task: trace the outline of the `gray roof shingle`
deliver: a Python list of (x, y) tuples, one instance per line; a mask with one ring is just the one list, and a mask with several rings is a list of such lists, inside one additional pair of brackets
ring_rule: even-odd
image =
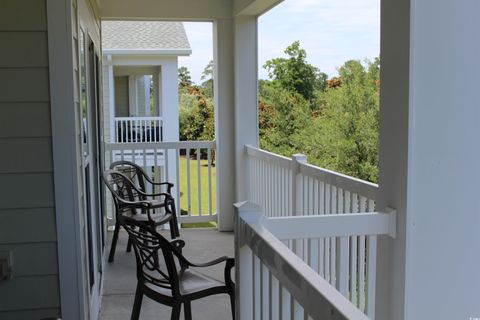
[(182, 22), (136, 21), (102, 21), (102, 44), (104, 50), (190, 50), (190, 45)]

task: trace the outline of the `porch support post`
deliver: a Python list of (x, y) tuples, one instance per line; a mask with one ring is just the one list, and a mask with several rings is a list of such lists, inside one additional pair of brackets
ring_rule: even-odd
[(381, 7), (381, 94), (380, 121), (380, 166), (379, 175), (380, 195), (376, 210), (383, 211), (389, 206), (397, 209), (397, 236), (394, 240), (387, 236), (379, 236), (377, 243), (377, 268), (375, 314), (375, 319), (387, 319), (396, 320), (405, 319), (405, 258), (407, 193), (408, 157), (409, 103), (409, 64), (410, 42), (410, 8), (409, 1), (382, 0)]
[(236, 187), (235, 176), (235, 154), (234, 89), (234, 23), (232, 19), (220, 19), (213, 22), (214, 48), (214, 82), (215, 116), (216, 161), (216, 184), (217, 192), (216, 205), (218, 217), (218, 229), (221, 231), (228, 231), (233, 230), (233, 204), (235, 201), (235, 191)]
[(480, 275), (477, 270), (480, 263), (479, 247), (480, 203), (478, 192), (480, 153), (478, 142), (480, 135), (480, 92), (478, 88), (480, 69), (480, 43), (475, 41), (480, 24), (477, 14), (480, 10), (478, 1), (454, 1), (416, 0), (404, 1), (382, 0), (382, 38), (380, 158), (380, 200), (378, 211), (388, 205), (397, 209), (397, 236), (395, 240), (381, 237), (378, 242), (376, 319), (474, 319), (480, 317)]
[(248, 167), (247, 158), (244, 151), (244, 146), (247, 144), (257, 147), (259, 138), (258, 131), (257, 98), (258, 58), (257, 37), (257, 16), (249, 15), (244, 15), (235, 17), (235, 143), (236, 165), (236, 201), (243, 201), (247, 200), (248, 194)]
[(108, 93), (109, 115), (109, 123), (110, 131), (109, 130), (110, 138), (106, 141), (113, 142), (117, 142), (116, 135), (117, 128), (115, 126), (115, 116), (116, 118), (115, 109), (115, 82), (112, 58), (112, 55), (109, 54), (107, 57), (107, 63), (108, 81), (107, 79), (108, 87)]
[[(178, 73), (177, 60), (173, 57), (171, 60), (163, 64), (162, 63), (160, 77), (161, 93), (160, 100), (161, 98), (162, 114), (163, 119), (162, 123), (163, 137), (164, 141), (179, 141), (179, 120), (178, 97)], [(178, 187), (177, 174), (177, 156), (173, 150), (170, 150), (166, 156), (168, 159), (167, 177), (168, 181), (174, 183), (175, 187)], [(180, 200), (176, 199), (178, 206)]]

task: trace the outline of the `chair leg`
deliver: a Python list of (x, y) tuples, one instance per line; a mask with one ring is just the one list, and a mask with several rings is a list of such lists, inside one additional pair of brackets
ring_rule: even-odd
[(112, 240), (109, 256), (108, 262), (113, 262), (117, 243), (119, 234), (120, 225), (117, 220), (117, 222), (115, 224), (114, 234)]
[(131, 320), (138, 320), (140, 314), (143, 297), (142, 284), (140, 283), (138, 283), (135, 295), (134, 303), (131, 316)]
[(229, 293), (229, 294), (231, 305), (232, 319), (235, 320), (235, 297), (234, 293)]
[(171, 238), (174, 239), (180, 236), (180, 232), (179, 231), (177, 215), (176, 208), (174, 201), (171, 201), (170, 210), (171, 210), (172, 218), (170, 221), (170, 226)]
[[(129, 235), (128, 239), (126, 252), (131, 252), (132, 246), (132, 242), (130, 237)], [(131, 228), (135, 230), (136, 229), (135, 227)]]
[(192, 320), (191, 309), (191, 302), (189, 301), (185, 302), (184, 301), (184, 306), (185, 320)]
[(172, 308), (171, 320), (179, 320), (180, 318), (181, 304), (179, 303), (177, 303), (173, 305)]

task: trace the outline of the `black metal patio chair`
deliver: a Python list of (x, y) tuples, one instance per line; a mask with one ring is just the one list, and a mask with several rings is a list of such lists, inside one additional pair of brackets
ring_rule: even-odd
[[(170, 223), (171, 238), (176, 238), (178, 227), (174, 218), (175, 208), (174, 200), (169, 193), (165, 193), (149, 194), (149, 196), (154, 196), (158, 197), (155, 202), (146, 199), (147, 195), (134, 184), (127, 176), (120, 172), (113, 170), (106, 170), (103, 175), (103, 179), (107, 187), (110, 191), (112, 195), (115, 208), (115, 213), (116, 219), (114, 233), (112, 240), (108, 261), (113, 263), (120, 227), (120, 217), (125, 216), (141, 224), (155, 229), (157, 226)], [(160, 200), (162, 202), (163, 212), (158, 212), (159, 204)], [(127, 251), (130, 251), (128, 247), (127, 245)]]
[[(185, 320), (192, 320), (191, 301), (215, 294), (229, 294), (233, 320), (235, 317), (235, 286), (231, 278), (231, 271), (234, 266), (234, 259), (224, 256), (206, 263), (192, 263), (183, 256), (181, 252), (186, 243), (180, 239), (168, 240), (158, 233), (154, 229), (128, 217), (120, 216), (120, 223), (129, 234), (135, 251), (137, 270), (137, 286), (131, 319), (138, 319), (140, 314), (142, 302), (144, 295), (162, 304), (172, 307), (171, 320), (179, 320), (182, 303), (184, 308)], [(205, 275), (193, 269), (213, 266), (225, 261), (224, 278), (223, 282)]]
[[(170, 182), (156, 182), (145, 172), (141, 166), (133, 162), (125, 160), (114, 161), (110, 166), (110, 169), (118, 171), (124, 174), (134, 182), (137, 188), (143, 191), (143, 194), (138, 196), (143, 200), (147, 200), (151, 202), (151, 209), (163, 208), (165, 202), (161, 199), (155, 199), (154, 194), (149, 194), (149, 189), (146, 185), (150, 185), (150, 190), (157, 193), (168, 193), (172, 198), (172, 189), (175, 185)], [(180, 235), (178, 225), (177, 212), (175, 206), (172, 213), (174, 222), (171, 224), (175, 237), (179, 237)], [(160, 192), (157, 192), (156, 188), (160, 188)]]

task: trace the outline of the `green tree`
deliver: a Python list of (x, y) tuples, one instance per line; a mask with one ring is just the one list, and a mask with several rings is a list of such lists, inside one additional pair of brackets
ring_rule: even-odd
[(211, 60), (204, 69), (201, 76), (202, 83), (201, 83), (200, 87), (205, 95), (205, 96), (209, 98), (213, 98), (214, 92), (214, 72), (213, 68), (214, 68), (213, 60)]
[(304, 99), (302, 95), (278, 87), (273, 85), (267, 85), (263, 87), (264, 93), (259, 102), (259, 114), (260, 144), (261, 148), (284, 155), (289, 156), (303, 149), (303, 142), (306, 128), (311, 120), (311, 116), (309, 102)]
[(191, 76), (189, 71), (187, 67), (186, 67), (183, 66), (178, 69), (178, 75), (179, 87), (183, 87), (190, 86), (192, 85)]
[(326, 86), (327, 74), (319, 72), (319, 69), (306, 62), (306, 51), (300, 47), (300, 41), (296, 41), (289, 45), (284, 52), (287, 56), (287, 58), (275, 58), (267, 61), (263, 67), (267, 69), (269, 78), (273, 79), (273, 84), (277, 85), (286, 90), (299, 93), (305, 99), (312, 102), (315, 98), (315, 90), (325, 90)]
[(380, 60), (376, 59), (372, 62), (366, 60), (366, 69), (360, 61), (352, 60), (347, 62), (339, 68), (339, 85), (327, 89), (319, 98), (322, 102), (320, 115), (313, 120), (311, 134), (306, 136), (306, 152), (310, 157), (310, 161), (315, 164), (350, 175), (363, 179), (375, 182), (378, 180), (378, 141), (379, 119), (379, 80)]
[(204, 95), (204, 93), (199, 88), (191, 86), (187, 90), (183, 90), (179, 96), (180, 100), (180, 140), (185, 141), (208, 140), (214, 140), (214, 116), (213, 101)]

